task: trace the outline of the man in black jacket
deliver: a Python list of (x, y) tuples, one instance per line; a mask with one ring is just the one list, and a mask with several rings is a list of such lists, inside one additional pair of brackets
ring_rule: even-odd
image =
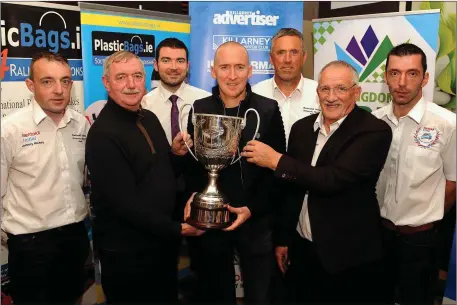
[(380, 213), (375, 192), (376, 183), (387, 156), (393, 134), (388, 125), (355, 105), (362, 89), (358, 86), (358, 75), (353, 67), (342, 61), (336, 61), (328, 64), (322, 69), (317, 90), (322, 112), (297, 121), (291, 129), (287, 155), (283, 155), (259, 141), (251, 141), (244, 149), (243, 156), (247, 157), (249, 162), (272, 169), (277, 177), (289, 182), (284, 193), (281, 229), (278, 233), (276, 253), (278, 263), (291, 284), (291, 294), (299, 304), (376, 304), (382, 301), (382, 267), (381, 260), (383, 253), (380, 229)]
[(102, 285), (108, 304), (165, 304), (176, 303), (178, 299), (177, 282), (177, 247), (180, 235), (198, 235), (203, 233), (187, 224), (174, 220), (172, 216), (175, 206), (176, 185), (174, 168), (179, 168), (181, 157), (176, 156), (188, 153), (183, 141), (183, 135), (178, 134), (173, 141), (171, 150), (164, 132), (158, 119), (153, 113), (140, 107), (140, 102), (145, 92), (145, 75), (143, 63), (135, 54), (125, 51), (119, 51), (107, 58), (104, 63), (103, 83), (109, 95), (108, 102), (89, 131), (86, 146), (86, 160), (91, 176), (92, 190), (91, 199), (95, 212), (93, 228), (94, 246), (100, 256)]
[[(268, 290), (270, 283), (273, 258), (271, 235), (271, 217), (275, 193), (275, 178), (272, 171), (247, 163), (245, 159), (241, 160), (219, 172), (218, 187), (222, 193), (226, 195), (230, 203), (228, 209), (237, 216), (232, 225), (223, 230), (211, 230), (199, 237), (193, 238), (190, 242), (192, 265), (197, 276), (198, 296), (198, 303), (223, 304), (236, 304), (234, 264), (234, 249), (239, 253), (243, 279), (245, 299), (245, 304), (268, 304)], [(244, 117), (245, 112), (250, 108), (256, 109), (261, 119), (258, 134), (254, 135), (257, 122), (256, 114), (250, 112), (247, 116), (247, 124), (242, 132), (239, 147), (240, 151), (254, 136), (275, 148), (278, 151), (285, 152), (285, 134), (280, 112), (276, 101), (263, 97), (252, 92), (248, 80), (252, 73), (247, 51), (241, 44), (230, 42), (222, 45), (216, 50), (212, 75), (219, 84), (213, 88), (212, 96), (195, 101), (194, 106), (195, 113), (202, 113)], [(191, 161), (185, 175), (190, 192), (201, 192), (208, 182), (207, 173), (203, 166), (190, 157)], [(190, 112), (188, 126), (189, 135), (193, 136), (192, 114)], [(186, 207), (186, 218), (190, 212), (190, 199)]]

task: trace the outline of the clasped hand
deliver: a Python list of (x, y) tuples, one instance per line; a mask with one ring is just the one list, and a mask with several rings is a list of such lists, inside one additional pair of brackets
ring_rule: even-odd
[(255, 140), (250, 140), (247, 144), (243, 149), (241, 156), (246, 157), (247, 162), (253, 163), (259, 166), (275, 170), (277, 166), (282, 155), (269, 146), (259, 141)]
[[(228, 227), (222, 230), (225, 231), (232, 231), (239, 227), (241, 225), (247, 220), (251, 217), (251, 212), (248, 207), (245, 206), (237, 208), (233, 207), (229, 205), (225, 205), (225, 208), (227, 208), (229, 212), (237, 214), (237, 217), (235, 221)], [(197, 192), (194, 192), (187, 202), (185, 207), (184, 214), (184, 220), (186, 221), (190, 216), (191, 208), (191, 204), (193, 200), (196, 193)]]
[[(189, 151), (188, 146), (190, 149), (193, 145), (193, 142), (191, 138), (187, 132), (179, 132), (173, 140), (172, 143), (172, 148), (171, 146), (172, 152), (176, 155), (183, 156)], [(186, 145), (187, 142), (187, 147)]]

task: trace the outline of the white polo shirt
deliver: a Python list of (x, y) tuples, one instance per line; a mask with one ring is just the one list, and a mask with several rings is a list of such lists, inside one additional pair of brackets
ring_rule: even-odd
[[(313, 167), (316, 165), (319, 155), (326, 143), (329, 139), (340, 126), (343, 122), (347, 116), (347, 115), (330, 125), (330, 131), (328, 134), (323, 123), (323, 117), (321, 112), (316, 119), (313, 126), (315, 132), (319, 129), (319, 133), (317, 138), (312, 160), (311, 164)], [(304, 199), (299, 217), (299, 221), (296, 228), (301, 237), (312, 241), (312, 234), (310, 222), (309, 218), (308, 205), (308, 193), (306, 193)]]
[(320, 112), (320, 108), (319, 101), (316, 90), (318, 85), (316, 81), (305, 78), (301, 75), (301, 79), (297, 87), (290, 96), (286, 96), (278, 87), (273, 77), (258, 83), (252, 87), (252, 91), (260, 95), (276, 100), (279, 106), (283, 121), (286, 135), (286, 143), (288, 143), (289, 136), (292, 125), (297, 121), (309, 115)]
[(446, 180), (456, 181), (456, 114), (449, 111), (422, 98), (407, 115), (398, 119), (394, 116), (392, 103), (373, 112), (375, 116), (387, 122), (393, 131), (393, 138), (386, 162), (378, 180), (376, 192), (381, 211), (381, 216), (391, 221), (396, 225), (418, 226), (442, 219), (444, 214), (445, 186)]
[(161, 83), (157, 88), (153, 90), (143, 97), (143, 99), (141, 103), (142, 107), (154, 113), (158, 118), (164, 130), (168, 140), (171, 146), (172, 141), (171, 136), (171, 112), (172, 104), (169, 98), (173, 94), (178, 96), (177, 105), (180, 112), (179, 116), (182, 121), (183, 130), (187, 130), (188, 115), (191, 108), (190, 106), (185, 107), (181, 113), (181, 107), (186, 104), (193, 104), (195, 100), (201, 99), (210, 96), (211, 94), (204, 90), (194, 87), (183, 82), (178, 90), (174, 93), (172, 93), (163, 87)]
[(82, 188), (84, 180), (85, 145), (89, 124), (85, 117), (68, 107), (58, 127), (51, 118), (47, 116), (34, 99), (31, 104), (25, 108), (19, 110), (2, 119), (1, 124), (1, 193), (3, 213), (1, 228), (6, 232), (16, 234), (33, 233), (50, 229), (81, 221), (87, 216), (88, 209)]

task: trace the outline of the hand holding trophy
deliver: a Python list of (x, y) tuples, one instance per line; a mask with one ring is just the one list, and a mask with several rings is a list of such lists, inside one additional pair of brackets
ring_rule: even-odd
[[(195, 150), (195, 155), (189, 147), (189, 151), (196, 160), (203, 164), (208, 173), (209, 181), (208, 186), (200, 193), (193, 194), (193, 199), (190, 205), (190, 215), (187, 220), (188, 223), (197, 228), (206, 229), (222, 229), (230, 226), (230, 212), (226, 207), (229, 203), (226, 197), (218, 190), (217, 185), (218, 172), (227, 166), (237, 162), (242, 157), (240, 156), (235, 160), (242, 131), (246, 125), (247, 114), (252, 111), (257, 115), (257, 126), (253, 138), (254, 139), (258, 131), (260, 120), (259, 115), (255, 109), (251, 108), (246, 111), (244, 118), (220, 115), (208, 114), (196, 114), (192, 104), (186, 104), (181, 107), (181, 114), (184, 107), (188, 106), (192, 106), (192, 122), (194, 126), (194, 137), (193, 141)], [(181, 131), (182, 129), (182, 117), (179, 121)]]

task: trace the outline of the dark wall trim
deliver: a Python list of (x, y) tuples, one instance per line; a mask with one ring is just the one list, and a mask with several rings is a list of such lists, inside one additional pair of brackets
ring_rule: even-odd
[(412, 7), (412, 1), (406, 1), (406, 11), (411, 11)]
[[(339, 17), (360, 15), (371, 14), (387, 13), (394, 12), (399, 12), (399, 1), (384, 1), (377, 3), (367, 4), (337, 9), (331, 9), (331, 1), (319, 2), (319, 18)], [(411, 6), (411, 2), (409, 5)]]

